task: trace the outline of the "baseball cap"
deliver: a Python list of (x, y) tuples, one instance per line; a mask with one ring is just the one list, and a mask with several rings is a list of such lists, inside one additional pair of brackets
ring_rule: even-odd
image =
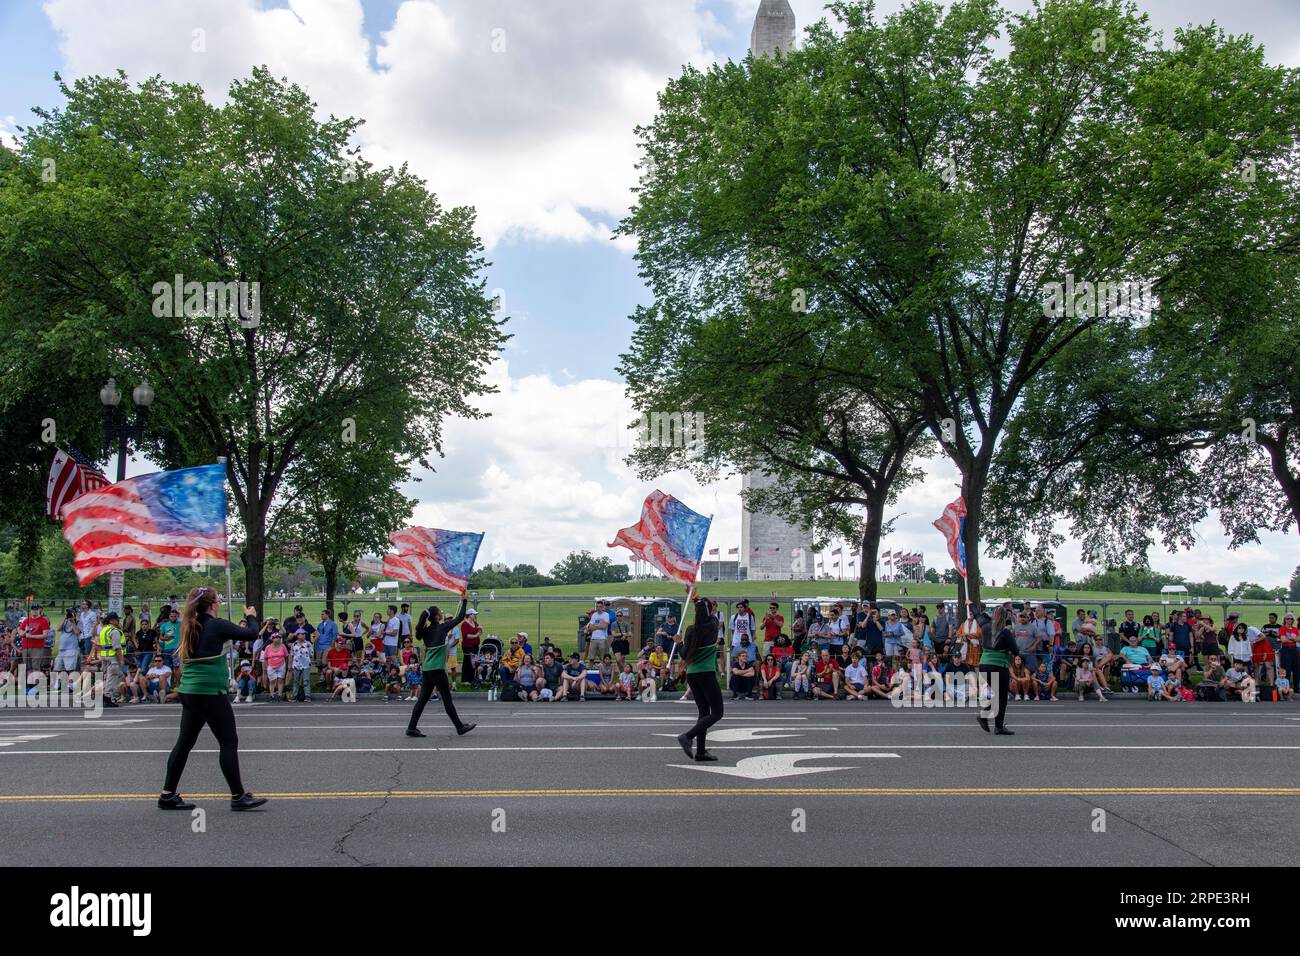
[(471, 608), (466, 612), (467, 616), (476, 616), (478, 612), (475, 608)]
[(120, 620), (119, 616), (117, 612), (109, 612), (105, 617), (105, 621), (109, 621)]

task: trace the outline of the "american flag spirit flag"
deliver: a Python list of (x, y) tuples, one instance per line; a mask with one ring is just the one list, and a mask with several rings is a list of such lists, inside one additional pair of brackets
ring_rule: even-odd
[(389, 538), (397, 548), (397, 553), (384, 555), (383, 572), (394, 577), (457, 593), (463, 592), (467, 587), (483, 537), (482, 533), (460, 532), (434, 528), (412, 527), (393, 533)]
[(634, 554), (657, 568), (669, 578), (690, 587), (694, 584), (712, 518), (695, 512), (673, 497), (656, 490), (644, 500), (641, 519), (637, 524), (620, 530), (609, 547), (626, 547)]
[(74, 569), (81, 587), (103, 574), (118, 570), (192, 565), (196, 560), (224, 565), (228, 561), (224, 465), (211, 465), (140, 476), (86, 492), (62, 506), (64, 535), (74, 551)]
[(53, 520), (61, 520), (64, 505), (82, 494), (109, 485), (109, 480), (88, 457), (69, 445), (67, 452), (60, 450), (55, 455), (47, 482), (47, 516)]

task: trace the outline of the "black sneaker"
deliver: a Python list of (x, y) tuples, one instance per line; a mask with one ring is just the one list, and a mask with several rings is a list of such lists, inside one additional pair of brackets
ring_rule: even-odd
[(475, 729), (477, 723), (466, 723), (457, 728), (457, 733), (459, 736), (463, 736)]
[(998, 728), (994, 731), (995, 735), (1014, 735), (1014, 732), (1002, 727), (1003, 728)]
[(409, 737), (422, 738), (428, 736), (416, 728), (409, 728), (405, 731), (405, 735)]
[(715, 762), (719, 759), (711, 753), (706, 751), (700, 751), (694, 758), (695, 761), (700, 762)]
[(250, 793), (246, 792), (236, 798), (231, 798), (231, 811), (243, 811), (255, 809), (267, 803), (267, 798), (256, 798)]
[(184, 801), (179, 793), (175, 793), (169, 796), (160, 795), (157, 804), (159, 809), (168, 810), (190, 810), (194, 809), (195, 805)]
[(977, 720), (982, 730), (987, 733), (991, 732), (989, 723), (987, 718), (981, 717), (977, 717)]
[(677, 742), (679, 743), (688, 759), (694, 759), (692, 744), (692, 739), (685, 734), (676, 737)]

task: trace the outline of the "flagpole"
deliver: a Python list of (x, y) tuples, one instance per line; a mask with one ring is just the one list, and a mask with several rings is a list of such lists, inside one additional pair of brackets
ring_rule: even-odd
[[(229, 553), (230, 549), (228, 531), (228, 517), (223, 519), (223, 530), (225, 558), (226, 596), (227, 619), (232, 621), (232, 580), (229, 559)], [(225, 468), (227, 461), (226, 456), (217, 457), (217, 463)], [(223, 496), (224, 492), (224, 477), (223, 479)]]

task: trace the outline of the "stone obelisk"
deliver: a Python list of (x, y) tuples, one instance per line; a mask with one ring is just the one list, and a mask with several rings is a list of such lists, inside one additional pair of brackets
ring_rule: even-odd
[[(774, 515), (744, 510), (742, 514), (740, 556), (740, 562), (749, 580), (775, 580), (810, 579), (815, 576), (815, 558), (812, 547), (812, 534), (806, 529), (801, 529)], [(789, 51), (794, 45), (796, 30), (795, 17), (788, 0), (762, 0), (752, 28), (750, 49), (754, 56), (770, 56), (778, 51)], [(767, 488), (776, 483), (759, 469), (742, 476), (743, 489)]]

